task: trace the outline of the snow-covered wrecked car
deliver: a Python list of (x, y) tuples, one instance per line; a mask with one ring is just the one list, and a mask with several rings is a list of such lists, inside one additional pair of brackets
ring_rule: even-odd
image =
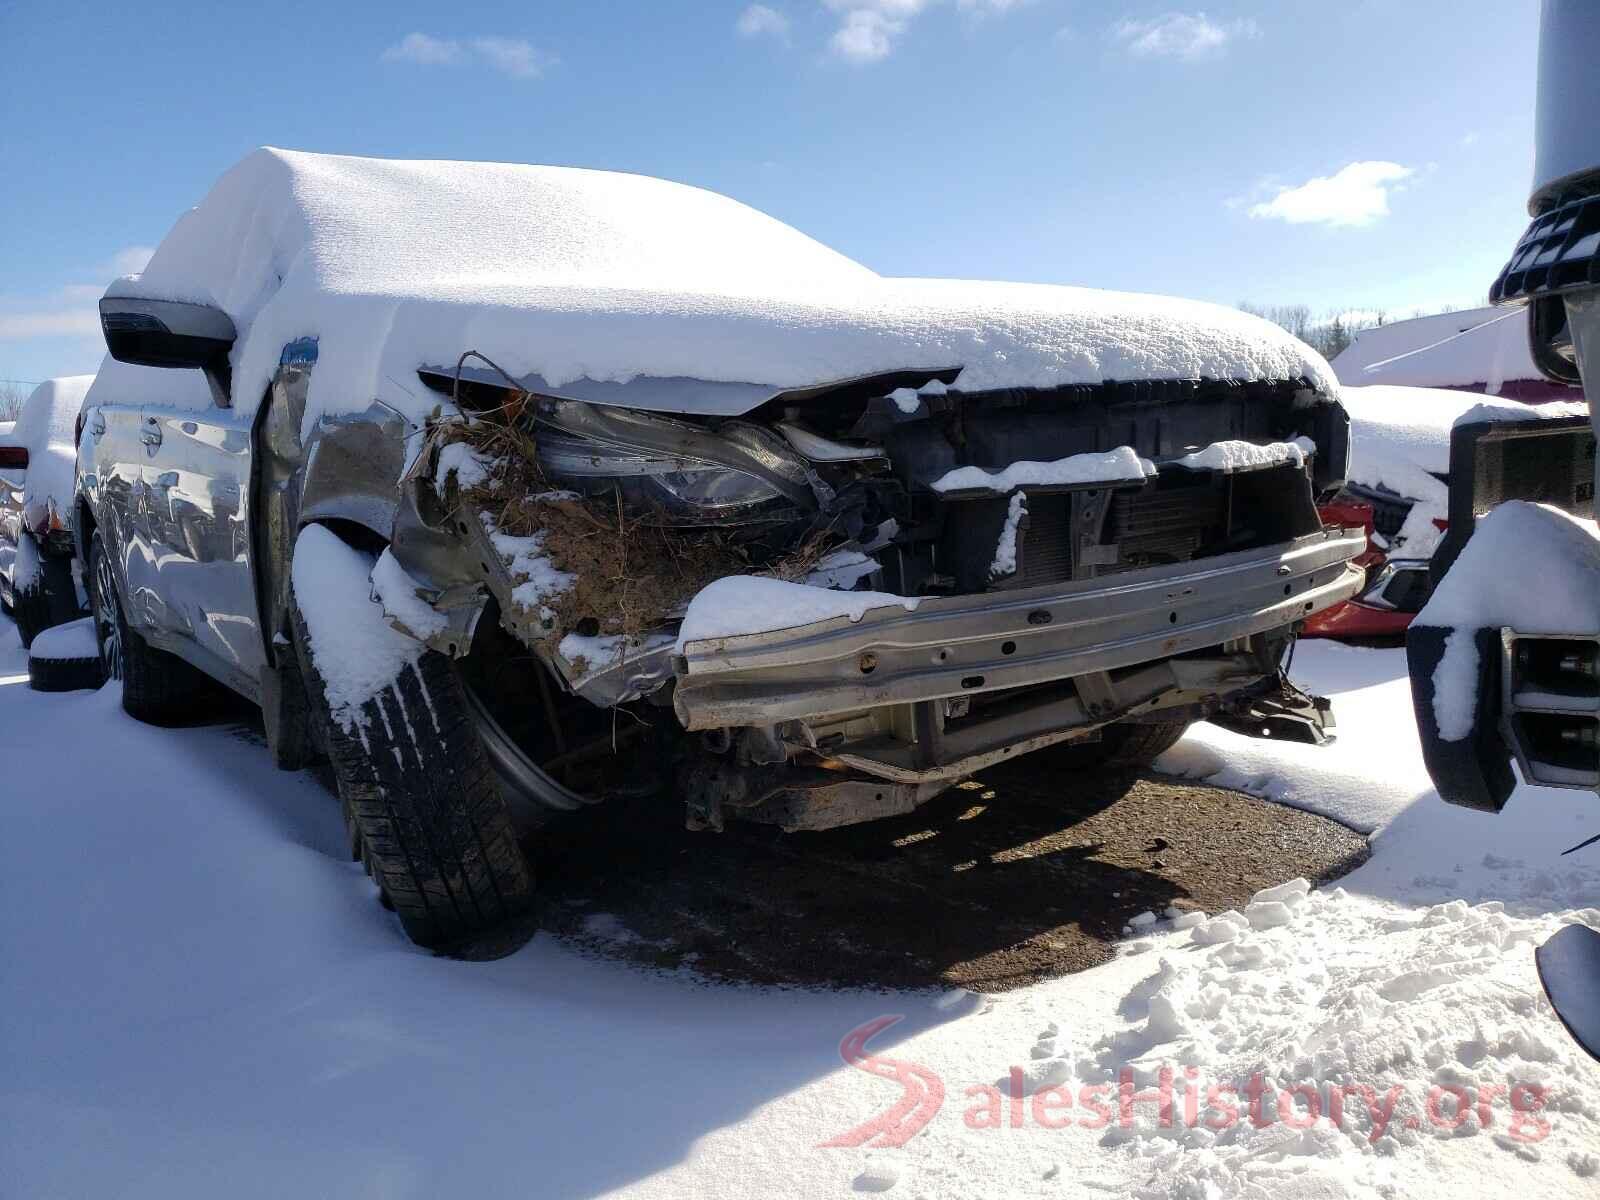
[(40, 631), (76, 618), (81, 611), (78, 587), (73, 577), (73, 542), (70, 524), (74, 498), (75, 423), (93, 376), (54, 378), (38, 385), (26, 399), (15, 422), (0, 431), (0, 601), (14, 617), (24, 646), (29, 646)]
[(1327, 364), (1302, 344), (1256, 317), (1209, 305), (1064, 287), (884, 278), (772, 219), (719, 195), (646, 177), (565, 168), (359, 159), (263, 150), (240, 162), (166, 237), (143, 275), (116, 282), (100, 303), (109, 359), (88, 401), (79, 526), (104, 651), (134, 715), (169, 720), (188, 705), (194, 667), (261, 702), (277, 761), (296, 766), (320, 746), (334, 761), (353, 841), (415, 940), (438, 946), (491, 925), (525, 905), (532, 884), (520, 840), (548, 814), (643, 792), (680, 797), (697, 828), (739, 818), (811, 830), (905, 812), (985, 765), (1059, 742), (1081, 742), (1085, 759), (1148, 760), (1197, 718), (1237, 716), (1252, 729), (1321, 724), (1322, 708), (1284, 689), (1280, 666), (1300, 621), (1355, 592), (1363, 533), (1322, 527), (1315, 499), (1343, 482), (1348, 426)]
[(1305, 636), (1358, 638), (1392, 636), (1404, 632), (1431, 595), (1435, 555), (1449, 527), (1452, 431), (1456, 425), (1495, 420), (1545, 420), (1583, 415), (1583, 404), (1565, 400), (1536, 404), (1490, 398), (1464, 390), (1387, 385), (1346, 386), (1341, 389), (1341, 401), (1350, 418), (1351, 452), (1346, 484), (1322, 509), (1327, 523), (1367, 523), (1371, 547), (1359, 560), (1367, 571), (1367, 584), (1352, 600), (1324, 611), (1305, 622)]

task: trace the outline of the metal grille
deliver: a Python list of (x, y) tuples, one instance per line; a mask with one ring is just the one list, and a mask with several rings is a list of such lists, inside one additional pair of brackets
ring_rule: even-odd
[(1223, 489), (1207, 484), (1119, 493), (1114, 497), (1104, 540), (1119, 545), (1120, 555), (1118, 566), (1102, 568), (1102, 574), (1159, 563), (1189, 561), (1202, 543), (1217, 535), (1225, 520), (1225, 499)]
[(1028, 523), (1022, 539), (1022, 578), (1019, 585), (1030, 586), (1070, 580), (1072, 576), (1070, 525), (1070, 496), (1062, 494), (1036, 495), (1028, 497)]

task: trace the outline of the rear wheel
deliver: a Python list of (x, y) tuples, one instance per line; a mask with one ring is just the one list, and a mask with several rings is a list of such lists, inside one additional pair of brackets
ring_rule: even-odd
[(183, 660), (154, 648), (126, 622), (113, 568), (101, 534), (96, 530), (90, 544), (89, 593), (98, 649), (105, 679), (122, 681), (122, 708), (135, 719), (157, 725), (172, 724), (195, 716), (207, 698), (217, 694), (217, 686), (204, 674)]
[[(530, 910), (533, 895), (533, 877), (451, 660), (407, 641), (408, 657), (394, 681), (359, 703), (332, 708), (327, 671), (338, 671), (338, 650), (319, 651), (318, 629), (332, 639), (353, 613), (382, 624), (383, 618), (360, 583), (373, 561), (317, 525), (304, 531), (296, 550), (297, 562), (307, 537), (321, 542), (313, 550), (320, 558), (349, 556), (343, 570), (322, 570), (317, 574), (319, 595), (292, 596), (291, 621), (312, 722), (333, 768), (355, 857), (363, 862), (414, 943), (441, 951), (461, 948)], [(404, 637), (384, 626), (381, 634)]]

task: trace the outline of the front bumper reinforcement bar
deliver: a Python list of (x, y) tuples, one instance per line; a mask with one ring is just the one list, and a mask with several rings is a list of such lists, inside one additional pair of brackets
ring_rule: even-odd
[(1365, 531), (1334, 528), (1270, 547), (1112, 576), (1028, 589), (924, 599), (913, 612), (898, 605), (867, 611), (858, 622), (842, 616), (784, 630), (691, 641), (676, 662), (675, 712), (688, 730), (755, 725), (1023, 686), (1151, 662), (1293, 624), (1356, 594), (1365, 575), (1349, 561), (1365, 549)]

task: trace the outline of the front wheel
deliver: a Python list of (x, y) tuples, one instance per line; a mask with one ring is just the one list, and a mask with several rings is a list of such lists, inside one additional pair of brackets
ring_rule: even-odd
[[(372, 559), (321, 526), (310, 526), (300, 534), (295, 551), (290, 617), (312, 721), (333, 767), (354, 855), (363, 861), (412, 941), (429, 948), (453, 951), (509, 922), (532, 907), (533, 878), (452, 662), (388, 627), (379, 608), (368, 599)], [(385, 662), (394, 673), (383, 679)]]

